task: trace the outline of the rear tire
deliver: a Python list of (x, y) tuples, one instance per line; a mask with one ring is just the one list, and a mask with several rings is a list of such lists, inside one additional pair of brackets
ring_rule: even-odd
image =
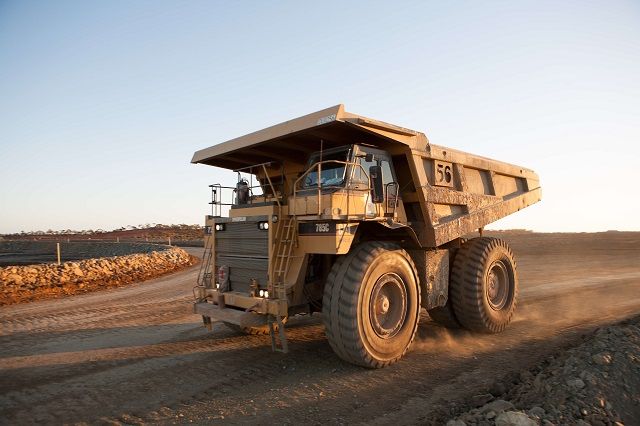
[(451, 299), (456, 318), (462, 326), (472, 331), (487, 333), (495, 333), (503, 331), (510, 322), (515, 312), (518, 289), (518, 281), (514, 256), (506, 242), (496, 238), (481, 237), (472, 239), (465, 243), (455, 259), (451, 276), (450, 289)]
[(405, 354), (413, 341), (417, 330), (420, 305), (420, 290), (416, 276), (415, 266), (408, 253), (395, 244), (382, 242), (366, 242), (352, 249), (350, 253), (339, 258), (333, 266), (325, 285), (323, 301), (323, 319), (329, 343), (337, 355), (348, 362), (371, 368), (380, 368), (396, 362)]

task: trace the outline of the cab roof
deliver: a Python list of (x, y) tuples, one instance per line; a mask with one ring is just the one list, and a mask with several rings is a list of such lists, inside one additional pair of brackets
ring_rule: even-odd
[(344, 111), (344, 105), (340, 104), (335, 106), (278, 124), (201, 150), (195, 152), (191, 161), (193, 163), (210, 165), (233, 170), (253, 165), (272, 161), (284, 163), (288, 162), (305, 163), (310, 153), (324, 149), (357, 143), (362, 143), (385, 149), (397, 146), (425, 149), (428, 141), (423, 133)]

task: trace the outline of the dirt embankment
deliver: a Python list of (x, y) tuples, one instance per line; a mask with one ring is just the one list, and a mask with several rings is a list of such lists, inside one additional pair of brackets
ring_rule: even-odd
[(23, 266), (10, 266), (0, 268), (0, 306), (10, 304), (85, 292), (112, 287), (116, 287), (129, 283), (142, 281), (184, 268), (194, 263), (198, 260), (180, 248), (163, 246), (155, 246), (155, 251), (110, 257), (88, 259), (72, 262), (65, 262), (59, 265), (52, 263)]
[(603, 426), (613, 424), (635, 424), (640, 418), (640, 316), (618, 324), (601, 328), (583, 338), (582, 343), (566, 351), (549, 357), (542, 363), (534, 368), (522, 372), (494, 385), (491, 393), (474, 396), (476, 407), (449, 421), (447, 426), (484, 425), (547, 425), (566, 424)]

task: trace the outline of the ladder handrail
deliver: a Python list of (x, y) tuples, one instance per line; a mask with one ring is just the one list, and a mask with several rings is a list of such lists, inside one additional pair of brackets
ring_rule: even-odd
[(273, 249), (274, 260), (271, 281), (274, 293), (277, 298), (286, 298), (284, 286), (284, 281), (288, 272), (290, 265), (291, 254), (293, 250), (293, 246), (297, 241), (297, 221), (295, 216), (290, 218), (283, 218), (280, 223), (276, 232), (276, 238)]
[(198, 284), (206, 287), (206, 283), (203, 282), (207, 274), (212, 272), (210, 269), (211, 265), (213, 256), (213, 252), (211, 247), (207, 245), (204, 249), (202, 262), (201, 263), (198, 274), (197, 283)]
[(196, 284), (192, 289), (195, 301), (200, 302), (207, 300), (205, 295), (204, 297), (202, 292), (196, 292), (196, 289), (201, 287), (208, 288), (208, 280), (209, 284), (213, 284), (213, 274), (211, 270), (212, 263), (214, 265), (213, 253), (213, 249), (210, 245), (205, 245), (204, 249), (201, 263), (199, 269)]

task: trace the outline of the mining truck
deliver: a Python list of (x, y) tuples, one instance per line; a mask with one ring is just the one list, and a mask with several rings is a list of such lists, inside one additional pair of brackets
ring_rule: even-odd
[(423, 133), (347, 112), (341, 104), (194, 152), (192, 162), (232, 170), (237, 178), (235, 183), (211, 185), (211, 214), (205, 217), (205, 241), (204, 256), (194, 293), (194, 312), (202, 316), (205, 327), (220, 322), (245, 333), (270, 335), (273, 350), (287, 352), (288, 344), (285, 329), (287, 319), (295, 315), (321, 312), (329, 345), (341, 359), (370, 368), (384, 367), (399, 360), (411, 346), (417, 331), (421, 308), (425, 308), (434, 321), (448, 327), (460, 327), (480, 333), (500, 333), (514, 317), (519, 281), (513, 252), (504, 240), (482, 236), (483, 227), (542, 199), (538, 175), (526, 168), (431, 144)]

